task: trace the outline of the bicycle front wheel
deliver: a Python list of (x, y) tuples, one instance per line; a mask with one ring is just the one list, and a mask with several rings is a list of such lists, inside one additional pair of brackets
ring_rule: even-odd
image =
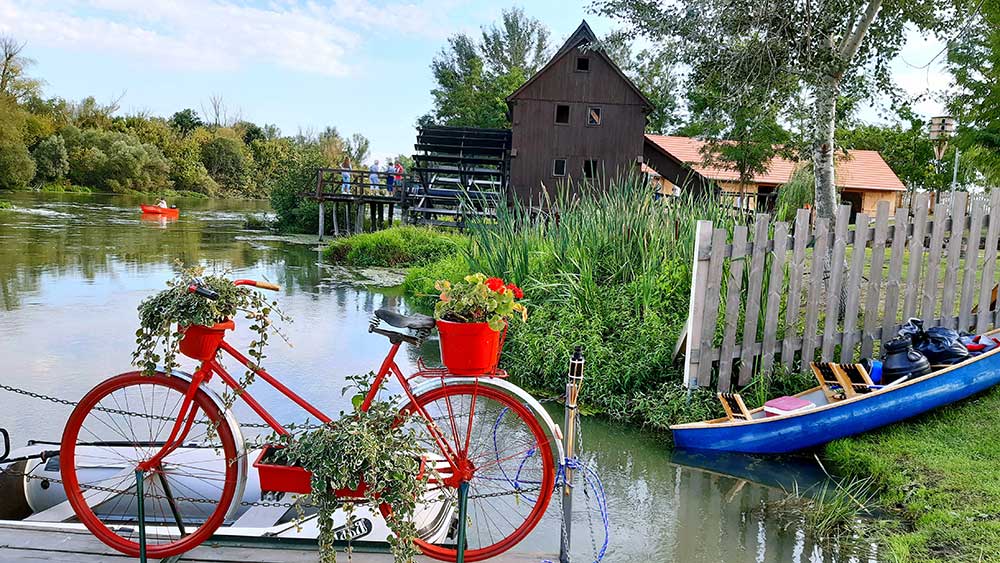
[[(103, 543), (129, 556), (139, 556), (138, 501), (136, 467), (159, 451), (169, 436), (191, 384), (183, 379), (161, 373), (148, 376), (133, 372), (111, 377), (91, 390), (75, 408), (64, 431), (60, 453), (60, 468), (67, 499), (81, 522)], [(182, 446), (165, 457), (159, 467), (145, 473), (143, 480), (143, 501), (147, 554), (151, 558), (165, 558), (189, 551), (210, 537), (224, 521), (234, 499), (239, 478), (237, 449), (232, 430), (218, 406), (202, 388), (194, 392), (192, 408), (196, 409), (195, 421)]]
[[(474, 562), (494, 557), (510, 549), (526, 537), (543, 516), (553, 493), (556, 472), (553, 457), (553, 438), (541, 425), (532, 411), (516, 398), (497, 388), (473, 382), (443, 386), (419, 395), (415, 400), (430, 420), (414, 417), (410, 422), (437, 472), (429, 483), (422, 510), (426, 514), (450, 514), (452, 526), (444, 538), (439, 534), (431, 541), (432, 530), (427, 530), (415, 543), (425, 555), (444, 561), (456, 561), (457, 554), (458, 487), (463, 481), (469, 483), (465, 561)], [(418, 412), (414, 404), (403, 407), (405, 412)], [(442, 449), (451, 450), (453, 462), (444, 461), (449, 457)]]

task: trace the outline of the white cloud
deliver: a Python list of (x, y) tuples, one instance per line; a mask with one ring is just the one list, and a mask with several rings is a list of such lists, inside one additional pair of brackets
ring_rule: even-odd
[(250, 65), (271, 64), (294, 70), (333, 75), (349, 74), (351, 54), (360, 48), (367, 36), (378, 33), (437, 35), (442, 27), (432, 21), (441, 15), (435, 2), (428, 0), (429, 4), (406, 2), (375, 5), (371, 0), (338, 0), (325, 4), (276, 0), (254, 6), (223, 0), (161, 0), (145, 2), (131, 0), (107, 0), (56, 2), (45, 0), (0, 0), (0, 32), (12, 34), (19, 39), (54, 47), (130, 55), (164, 67), (214, 71), (234, 70)]

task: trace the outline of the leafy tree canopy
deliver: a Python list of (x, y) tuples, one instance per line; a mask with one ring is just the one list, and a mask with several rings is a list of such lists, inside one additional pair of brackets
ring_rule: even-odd
[(457, 34), (450, 37), (447, 46), (433, 61), (431, 67), (437, 85), (431, 92), (434, 99), (433, 111), (419, 120), (419, 124), (430, 124), (498, 128), (508, 127), (506, 97), (510, 94), (546, 62), (549, 49), (549, 32), (542, 22), (528, 16), (519, 7), (503, 11), (501, 23), (482, 30), (481, 42), (466, 34)]

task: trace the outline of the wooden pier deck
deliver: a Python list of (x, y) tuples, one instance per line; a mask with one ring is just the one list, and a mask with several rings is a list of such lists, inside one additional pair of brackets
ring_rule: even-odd
[[(135, 561), (105, 546), (86, 531), (69, 526), (8, 521), (0, 521), (0, 563), (29, 562), (63, 562), (86, 563)], [(226, 538), (212, 541), (178, 558), (163, 560), (164, 563), (285, 563), (318, 561), (315, 543), (292, 540), (278, 540), (271, 538)], [(392, 558), (387, 550), (356, 545), (352, 560), (355, 563), (392, 563)], [(544, 559), (557, 560), (558, 556), (520, 553), (505, 555), (492, 561), (499, 563), (538, 563)], [(347, 561), (346, 555), (339, 553), (339, 560)], [(433, 561), (418, 556), (420, 563)]]

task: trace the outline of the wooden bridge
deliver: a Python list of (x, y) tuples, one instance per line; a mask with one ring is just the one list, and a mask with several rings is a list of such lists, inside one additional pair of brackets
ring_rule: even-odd
[(397, 208), (403, 224), (432, 225), (463, 229), (468, 221), (495, 218), (497, 207), (508, 204), (511, 148), (511, 134), (509, 130), (434, 126), (421, 128), (415, 145), (414, 168), (403, 175), (387, 172), (372, 172), (368, 169), (330, 168), (317, 168), (314, 191), (306, 195), (319, 203), (319, 239), (327, 234), (327, 206), (332, 204), (332, 235), (339, 236), (377, 230), (392, 226)]

